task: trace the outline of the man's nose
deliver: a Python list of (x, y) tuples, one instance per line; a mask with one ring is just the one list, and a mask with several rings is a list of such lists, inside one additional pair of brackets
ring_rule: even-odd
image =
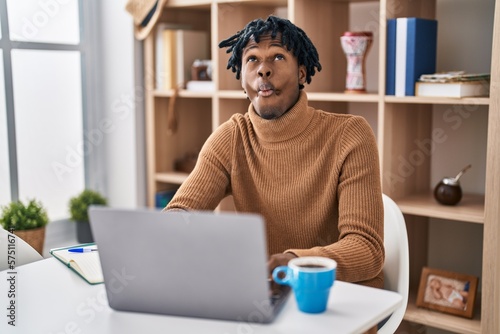
[(258, 72), (259, 76), (264, 77), (270, 77), (272, 73), (270, 66), (269, 66), (264, 62), (259, 68)]

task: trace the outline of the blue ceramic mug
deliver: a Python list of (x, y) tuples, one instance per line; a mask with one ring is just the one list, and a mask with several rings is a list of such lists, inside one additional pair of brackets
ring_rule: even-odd
[(272, 275), (275, 282), (282, 285), (289, 285), (293, 289), (299, 310), (308, 313), (320, 313), (326, 311), (330, 289), (335, 281), (337, 264), (334, 260), (323, 257), (298, 257), (289, 261), (287, 266), (280, 266), (275, 268)]

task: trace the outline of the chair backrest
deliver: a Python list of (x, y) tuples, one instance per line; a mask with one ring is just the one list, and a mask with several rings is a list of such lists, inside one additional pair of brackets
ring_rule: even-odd
[(400, 293), (403, 298), (402, 304), (388, 319), (378, 331), (379, 334), (393, 334), (401, 323), (405, 314), (408, 301), (409, 285), (409, 251), (407, 230), (403, 214), (395, 202), (388, 196), (383, 194), (384, 214), (384, 233), (385, 261), (383, 269), (385, 282), (384, 289), (394, 291)]
[(9, 244), (14, 244), (14, 242), (10, 241), (15, 236), (15, 254), (10, 255), (14, 258), (15, 267), (19, 266), (43, 259), (43, 257), (32, 247), (22, 239), (12, 234), (0, 227), (0, 271), (4, 270), (9, 269), (9, 256), (8, 252), (9, 248)]

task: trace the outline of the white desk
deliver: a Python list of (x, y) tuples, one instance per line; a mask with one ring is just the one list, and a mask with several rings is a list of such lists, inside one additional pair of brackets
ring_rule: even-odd
[(148, 333), (258, 334), (323, 333), (360, 333), (370, 328), (389, 315), (400, 305), (402, 299), (399, 294), (383, 290), (370, 288), (348, 283), (337, 281), (331, 291), (328, 308), (325, 313), (314, 315), (302, 313), (298, 310), (292, 294), (274, 322), (268, 325), (260, 325), (252, 323), (223, 321), (114, 311), (108, 307), (104, 284), (91, 286), (53, 257), (16, 268), (17, 274), (16, 300), (16, 328), (8, 325), (7, 308), (10, 300), (7, 296), (9, 288), (7, 280), (9, 271), (0, 271), (0, 333), (62, 334), (105, 333), (135, 334)]

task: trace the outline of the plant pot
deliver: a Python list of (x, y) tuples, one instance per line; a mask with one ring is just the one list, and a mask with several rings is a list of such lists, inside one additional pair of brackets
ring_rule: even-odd
[(45, 226), (33, 229), (25, 230), (14, 231), (14, 234), (21, 239), (22, 239), (36, 250), (39, 254), (43, 255), (43, 250), (45, 237), (45, 233), (46, 227)]
[(90, 223), (86, 221), (76, 221), (77, 227), (77, 241), (80, 243), (90, 243), (94, 242), (94, 241), (90, 225)]

